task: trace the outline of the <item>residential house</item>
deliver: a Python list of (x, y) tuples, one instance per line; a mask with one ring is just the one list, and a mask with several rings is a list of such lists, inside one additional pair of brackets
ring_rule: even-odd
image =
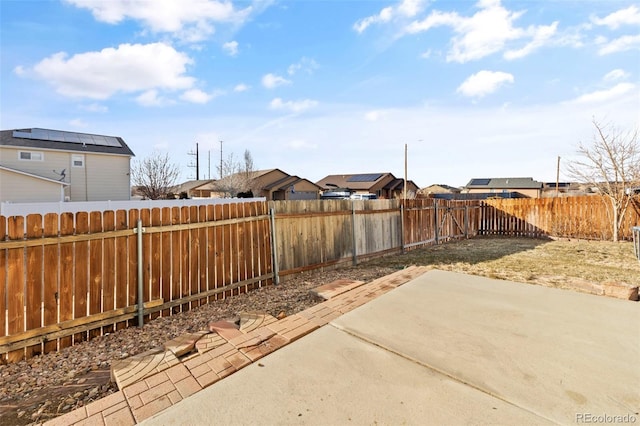
[(240, 172), (223, 178), (217, 181), (212, 181), (196, 189), (201, 190), (207, 190), (211, 192), (211, 197), (222, 197), (229, 196), (228, 191), (224, 188), (230, 188), (237, 192), (239, 197), (263, 197), (267, 200), (306, 200), (319, 198), (320, 188), (312, 182), (306, 179), (290, 175), (278, 168), (246, 172)]
[(0, 201), (19, 202), (130, 200), (130, 159), (134, 154), (121, 137), (108, 136), (34, 128), (0, 131)]
[[(384, 198), (391, 199), (404, 197), (404, 179), (396, 178), (392, 173), (369, 173), (365, 174), (351, 174), (329, 175), (315, 183), (324, 191), (333, 191), (339, 188), (354, 194), (374, 194), (379, 198)], [(419, 188), (413, 181), (407, 180), (407, 198), (415, 198), (417, 192)]]
[(309, 180), (296, 176), (292, 176), (279, 169), (268, 169), (251, 172), (251, 186), (254, 196), (259, 197), (264, 197), (268, 200), (300, 200), (319, 199), (320, 187)]
[(540, 198), (542, 193), (543, 183), (536, 181), (530, 177), (510, 177), (506, 178), (477, 178), (471, 179), (467, 185), (461, 190), (462, 194), (481, 194), (490, 197), (513, 198)]
[(169, 192), (177, 198), (210, 198), (214, 192), (212, 185), (216, 180), (209, 179), (205, 180), (191, 180), (175, 186), (171, 188)]
[(437, 194), (458, 194), (461, 192), (461, 188), (451, 186), (444, 184), (432, 184), (432, 185), (422, 188), (418, 190), (418, 197), (423, 198), (429, 198)]

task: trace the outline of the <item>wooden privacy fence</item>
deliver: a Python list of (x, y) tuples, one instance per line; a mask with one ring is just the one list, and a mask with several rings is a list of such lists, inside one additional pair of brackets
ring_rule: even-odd
[[(228, 297), (270, 283), (273, 276), (272, 269), (269, 219), (266, 202), (251, 202), (172, 208), (69, 213), (39, 215), (0, 217), (0, 352), (3, 360), (13, 361), (40, 353), (53, 351), (129, 325), (135, 316), (140, 299), (137, 295), (139, 266), (142, 274), (142, 297), (145, 318), (149, 319), (191, 309), (211, 300)], [(141, 261), (138, 261), (138, 235), (134, 232), (139, 219), (143, 227)]]
[(277, 261), (278, 275), (283, 276), (308, 270), (345, 264), (354, 264), (372, 257), (400, 252), (405, 249), (434, 244), (456, 238), (464, 238), (476, 235), (478, 230), (480, 207), (478, 201), (452, 201), (427, 199), (421, 200), (376, 200), (372, 201), (352, 200), (311, 200), (294, 202), (278, 201), (271, 203), (275, 220), (275, 245), (273, 249)]
[[(356, 263), (370, 258), (458, 238), (468, 238), (479, 234), (539, 237), (551, 235), (602, 239), (611, 236), (607, 207), (599, 197), (575, 197), (571, 198), (469, 201), (425, 200), (356, 200), (256, 201), (110, 211), (0, 217), (0, 361), (12, 361), (55, 350), (135, 324), (136, 315), (145, 320), (188, 310), (217, 299), (229, 297), (278, 281), (279, 277), (307, 270)], [(640, 224), (640, 205), (627, 211), (621, 237), (631, 239), (631, 226)], [(143, 232), (135, 232), (139, 222)]]
[[(612, 236), (611, 206), (608, 200), (600, 196), (587, 196), (528, 199), (491, 199), (483, 202), (481, 223), (479, 233), (483, 235), (498, 235), (540, 237), (551, 236), (603, 240), (610, 240)], [(636, 197), (627, 210), (623, 220), (619, 235), (620, 240), (632, 240), (632, 227), (640, 224), (640, 201)]]

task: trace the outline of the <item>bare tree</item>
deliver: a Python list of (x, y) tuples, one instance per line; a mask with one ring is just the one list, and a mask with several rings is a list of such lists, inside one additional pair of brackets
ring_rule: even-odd
[(604, 125), (594, 120), (595, 132), (592, 143), (588, 146), (580, 142), (578, 152), (582, 158), (571, 163), (569, 167), (569, 173), (572, 178), (594, 187), (601, 196), (608, 200), (611, 206), (610, 217), (612, 225), (613, 241), (618, 241), (620, 228), (623, 222), (625, 214), (634, 197), (638, 187), (640, 187), (640, 146), (638, 142), (638, 129), (626, 132), (620, 130), (609, 124)]
[(178, 166), (171, 162), (168, 154), (163, 154), (156, 152), (141, 161), (134, 164), (131, 170), (133, 184), (136, 185), (145, 198), (156, 200), (157, 199), (165, 198), (171, 187), (174, 186), (179, 175), (179, 171)]
[(230, 153), (226, 159), (221, 162), (222, 169), (218, 167), (219, 175), (224, 177), (215, 182), (214, 186), (216, 190), (223, 193), (228, 197), (236, 197), (241, 193), (245, 193), (251, 191), (252, 180), (254, 169), (253, 160), (250, 152), (247, 149), (244, 154), (244, 164), (235, 160), (233, 153)]

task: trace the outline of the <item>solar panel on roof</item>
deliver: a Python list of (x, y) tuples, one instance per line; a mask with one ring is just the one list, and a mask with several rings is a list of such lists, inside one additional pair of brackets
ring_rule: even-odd
[(383, 174), (361, 174), (357, 175), (354, 175), (348, 178), (346, 182), (374, 182), (379, 179), (382, 175)]
[(27, 139), (53, 141), (75, 143), (86, 145), (94, 145), (114, 147), (122, 147), (117, 137), (94, 135), (80, 133), (51, 130), (34, 128), (34, 129), (13, 130), (13, 137)]
[(470, 184), (473, 185), (488, 185), (490, 181), (490, 179), (472, 179)]

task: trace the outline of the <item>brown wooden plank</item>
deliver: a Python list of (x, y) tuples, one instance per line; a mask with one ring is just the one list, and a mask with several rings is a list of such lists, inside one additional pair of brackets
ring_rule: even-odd
[[(143, 232), (142, 237), (143, 276), (143, 303), (150, 300), (152, 281), (152, 274), (151, 267), (152, 261), (156, 255), (153, 251), (151, 243), (152, 234)], [(151, 209), (140, 209), (140, 220), (141, 218), (143, 228), (149, 228), (151, 225)], [(150, 316), (144, 316), (144, 322), (146, 323), (150, 320)]]
[[(12, 335), (25, 331), (24, 323), (25, 279), (24, 263), (25, 251), (23, 248), (13, 248), (8, 250), (7, 257), (7, 296), (7, 317), (7, 335)], [(24, 218), (21, 216), (10, 216), (7, 221), (9, 240), (21, 240), (24, 236)], [(18, 350), (7, 353), (7, 358), (8, 362), (16, 362), (24, 358), (24, 350)]]
[[(181, 238), (181, 267), (180, 294), (180, 298), (185, 297), (190, 295), (190, 258), (189, 256), (190, 252), (190, 230), (180, 230)], [(181, 214), (180, 218), (182, 224), (190, 223), (190, 208), (185, 206), (181, 208)], [(181, 306), (182, 311), (188, 311), (190, 307), (190, 303), (186, 303)]]
[[(103, 241), (103, 258), (102, 265), (103, 271), (102, 275), (103, 279), (102, 286), (102, 303), (101, 312), (116, 309), (115, 296), (115, 288), (117, 268), (116, 245), (116, 238), (105, 238)], [(103, 230), (106, 232), (114, 231), (116, 229), (115, 218), (115, 212), (111, 210), (103, 212), (102, 218), (103, 222)], [(114, 325), (102, 327), (102, 334), (114, 332)]]
[[(264, 265), (261, 271), (261, 275), (268, 275), (273, 273), (271, 243), (270, 242), (271, 234), (270, 218), (266, 218), (260, 222), (262, 223), (261, 229), (262, 251), (262, 264)], [(269, 214), (269, 211), (267, 202), (260, 202), (260, 215), (265, 215)], [(262, 283), (268, 285), (273, 284), (273, 278), (269, 278)]]
[[(58, 297), (60, 290), (59, 280), (60, 270), (60, 254), (58, 245), (48, 245), (44, 247), (43, 300), (43, 325), (47, 326), (58, 323)], [(53, 237), (58, 235), (59, 229), (59, 218), (57, 214), (53, 213), (49, 213), (44, 216), (44, 237)], [(50, 341), (46, 341), (43, 348), (44, 353), (55, 352), (58, 347), (58, 343), (55, 339)]]
[[(172, 264), (171, 277), (171, 297), (169, 301), (180, 299), (181, 295), (182, 254), (182, 236), (180, 231), (173, 231), (171, 234), (171, 260)], [(171, 221), (172, 225), (177, 225), (181, 224), (181, 210), (178, 206), (171, 209)], [(181, 306), (175, 306), (172, 311), (172, 313), (177, 313), (181, 311)]]
[[(189, 271), (190, 279), (190, 295), (196, 295), (199, 293), (199, 252), (200, 250), (199, 229), (191, 229), (189, 233), (190, 237)], [(189, 206), (190, 215), (190, 223), (199, 223), (199, 214), (197, 206)], [(199, 301), (194, 299), (191, 303), (191, 308), (195, 308), (199, 306)]]
[[(25, 330), (31, 330), (41, 327), (43, 288), (43, 251), (44, 247), (40, 246), (26, 248), (26, 286), (25, 290), (26, 324)], [(27, 216), (26, 238), (31, 239), (41, 239), (43, 234), (42, 216), (39, 214), (31, 214)], [(26, 348), (25, 355), (27, 359), (42, 353), (42, 344), (37, 344)]]
[[(209, 251), (209, 245), (207, 239), (207, 228), (201, 227), (199, 230), (199, 262), (198, 260), (199, 268), (199, 284), (198, 282), (199, 292), (206, 293), (207, 289), (207, 276), (208, 270), (207, 259)], [(198, 206), (198, 212), (199, 222), (204, 223), (208, 222), (207, 215), (207, 206), (203, 205)], [(207, 304), (207, 298), (203, 297), (198, 301), (199, 305)]]
[[(7, 285), (6, 274), (7, 276), (7, 249), (0, 249), (0, 337), (6, 336), (6, 315), (5, 315), (7, 307), (6, 303)], [(0, 216), (0, 241), (4, 241), (7, 235), (7, 221), (5, 216)], [(4, 364), (7, 360), (7, 354), (0, 354), (0, 364)]]
[[(74, 319), (82, 318), (88, 314), (88, 292), (89, 288), (88, 284), (90, 259), (89, 250), (89, 241), (81, 241), (75, 243), (74, 249), (75, 251), (75, 260), (74, 264), (75, 268), (74, 279)], [(76, 215), (76, 234), (85, 234), (89, 233), (89, 213), (85, 212), (78, 212)], [(79, 333), (73, 336), (74, 344), (80, 342), (87, 340), (88, 333)]]
[[(217, 249), (216, 244), (216, 238), (214, 225), (215, 221), (215, 210), (213, 205), (207, 205), (207, 220), (213, 225), (207, 228), (207, 285), (206, 289), (208, 291), (216, 288), (216, 253)], [(207, 298), (207, 303), (211, 303), (214, 299), (209, 296)]]
[[(58, 303), (59, 305), (59, 321), (64, 321), (74, 319), (74, 307), (73, 300), (75, 281), (74, 275), (75, 271), (75, 256), (74, 243), (70, 242), (60, 244), (60, 274), (59, 297)], [(75, 230), (74, 214), (68, 212), (60, 215), (60, 236), (74, 235)], [(60, 350), (73, 344), (72, 337), (68, 336), (60, 339), (58, 345)]]
[[(102, 260), (103, 260), (103, 239), (96, 239), (89, 242), (89, 269), (88, 306), (88, 314), (93, 315), (102, 312), (103, 280)], [(99, 234), (103, 231), (102, 222), (102, 213), (93, 211), (89, 215), (90, 222), (89, 227), (91, 234)], [(95, 330), (90, 330), (89, 335), (89, 340), (100, 335), (100, 329)]]
[[(215, 240), (215, 279), (215, 288), (220, 288), (224, 286), (224, 261), (223, 263), (224, 255), (223, 232), (223, 226), (217, 226), (214, 228)], [(223, 214), (222, 205), (218, 204), (214, 206), (215, 221), (222, 220)], [(215, 293), (215, 300), (224, 297), (219, 293)]]
[[(233, 268), (233, 250), (232, 241), (233, 239), (231, 225), (223, 225), (224, 232), (223, 239), (224, 254), (223, 258), (224, 268), (224, 286), (234, 283), (233, 276), (234, 271)], [(231, 204), (223, 204), (223, 218), (227, 219), (231, 218)], [(225, 299), (232, 296), (232, 291), (230, 290), (223, 293)]]
[[(171, 232), (165, 230), (161, 235), (161, 278), (160, 293), (165, 301), (171, 301), (171, 285), (172, 255)], [(171, 225), (171, 209), (167, 207), (161, 208), (161, 223), (163, 226), (167, 226)], [(161, 316), (169, 316), (171, 313), (170, 309), (165, 309), (161, 311)]]
[[(134, 231), (128, 238), (128, 250), (129, 254), (128, 259), (128, 293), (127, 297), (128, 301), (126, 305), (131, 306), (136, 305), (137, 301), (138, 276), (137, 271), (138, 262), (137, 257), (137, 234)], [(140, 215), (140, 211), (136, 209), (132, 209), (128, 211), (128, 227), (132, 230), (137, 230), (138, 222)], [(137, 325), (137, 319), (128, 320), (128, 325), (129, 327)]]
[[(128, 237), (124, 236), (120, 236), (115, 239), (116, 259), (116, 265), (114, 291), (114, 301), (116, 310), (128, 306), (128, 292), (129, 284), (128, 279), (129, 261), (128, 256), (132, 255), (129, 251)], [(128, 212), (124, 210), (117, 210), (115, 216), (115, 224), (116, 230), (124, 230), (128, 229)], [(126, 322), (122, 321), (115, 324), (116, 331), (127, 327)]]
[[(153, 300), (161, 298), (161, 260), (162, 258), (161, 233), (154, 233), (150, 235), (150, 245), (144, 249), (151, 251), (150, 280), (150, 299), (144, 299), (147, 300)], [(151, 211), (151, 227), (158, 227), (162, 224), (161, 219), (161, 212), (159, 208), (153, 208)], [(154, 319), (160, 316), (160, 312), (156, 312), (150, 315), (150, 319)]]

